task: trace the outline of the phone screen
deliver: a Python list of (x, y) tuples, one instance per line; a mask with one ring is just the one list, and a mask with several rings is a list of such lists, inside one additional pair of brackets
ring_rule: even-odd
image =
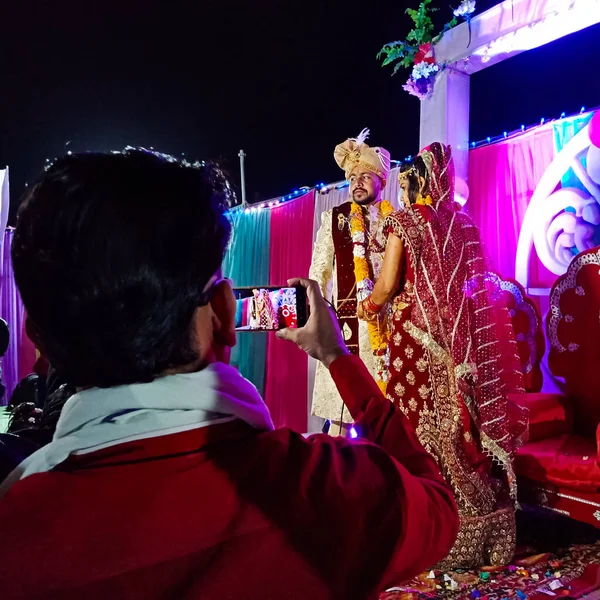
[(306, 322), (307, 309), (306, 304), (306, 293), (304, 287), (277, 287), (256, 286), (233, 289), (236, 300), (236, 331), (274, 331), (285, 328), (295, 328), (304, 326)]

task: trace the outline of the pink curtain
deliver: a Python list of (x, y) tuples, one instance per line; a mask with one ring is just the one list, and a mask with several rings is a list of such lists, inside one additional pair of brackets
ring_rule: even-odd
[[(466, 209), (480, 229), (494, 265), (503, 277), (513, 278), (515, 274), (515, 259), (520, 229), (529, 202), (541, 177), (555, 156), (552, 126), (541, 126), (526, 133), (504, 141), (470, 151), (469, 184), (470, 194)], [(530, 269), (531, 287), (550, 287), (556, 278), (538, 260), (534, 249)]]
[[(268, 341), (265, 392), (265, 399), (276, 427), (288, 427), (302, 433), (307, 431), (308, 360), (306, 354), (291, 343), (279, 340), (271, 334)], [(302, 197), (272, 210), (270, 234), (270, 285), (285, 285), (289, 277), (307, 277), (311, 262), (315, 199), (314, 190)]]

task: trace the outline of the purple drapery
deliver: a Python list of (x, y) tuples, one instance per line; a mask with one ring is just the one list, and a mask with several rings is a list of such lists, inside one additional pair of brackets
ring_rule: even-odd
[(2, 374), (4, 383), (6, 387), (6, 393), (0, 404), (6, 405), (14, 389), (21, 379), (19, 368), (24, 328), (24, 307), (15, 283), (10, 250), (14, 233), (13, 229), (7, 229), (4, 234), (2, 264), (2, 276), (0, 282), (0, 315), (8, 324), (10, 332), (10, 343), (6, 354), (2, 361)]

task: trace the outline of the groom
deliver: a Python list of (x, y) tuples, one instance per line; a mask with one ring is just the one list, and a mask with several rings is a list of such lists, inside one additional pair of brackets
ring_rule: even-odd
[[(382, 358), (374, 355), (367, 323), (357, 321), (357, 300), (363, 300), (369, 293), (373, 282), (378, 278), (385, 249), (385, 238), (382, 231), (383, 217), (393, 211), (391, 204), (381, 198), (390, 170), (390, 153), (381, 147), (369, 147), (365, 142), (370, 132), (365, 129), (358, 137), (349, 139), (335, 148), (334, 157), (349, 183), (350, 200), (323, 213), (314, 248), (309, 278), (317, 281), (325, 298), (331, 300), (336, 309), (346, 344), (352, 353), (361, 357), (374, 377), (383, 389), (386, 369)], [(329, 433), (333, 435), (346, 435), (352, 421), (327, 370), (318, 363), (315, 378), (312, 408), (313, 415), (327, 419), (331, 422)]]

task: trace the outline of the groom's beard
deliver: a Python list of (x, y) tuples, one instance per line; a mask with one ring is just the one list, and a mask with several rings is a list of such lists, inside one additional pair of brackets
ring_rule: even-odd
[[(377, 200), (377, 196), (367, 193), (366, 190), (359, 188), (353, 191), (352, 196), (353, 201), (362, 206), (369, 205)], [(359, 198), (356, 196), (359, 195)]]

